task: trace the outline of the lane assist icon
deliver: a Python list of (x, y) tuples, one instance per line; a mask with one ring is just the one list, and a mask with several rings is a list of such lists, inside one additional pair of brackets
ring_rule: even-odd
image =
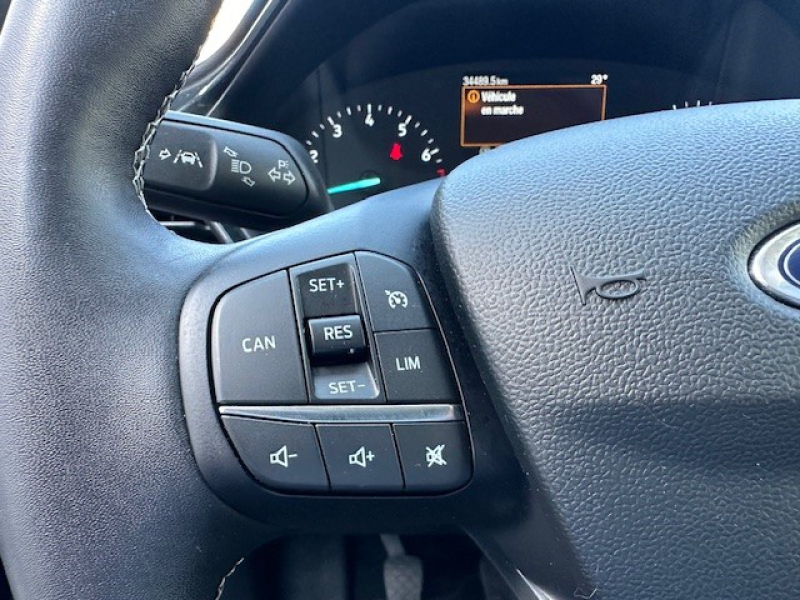
[(200, 169), (205, 168), (199, 154), (195, 151), (184, 150), (180, 150), (175, 156), (173, 163), (178, 164), (186, 165)]

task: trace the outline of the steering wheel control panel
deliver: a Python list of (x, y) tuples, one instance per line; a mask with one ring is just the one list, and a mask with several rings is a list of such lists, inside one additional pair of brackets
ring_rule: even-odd
[(469, 431), (454, 370), (431, 306), (416, 274), (405, 264), (375, 253), (355, 252), (306, 264), (262, 277), (229, 290), (217, 302), (211, 328), (211, 358), (215, 393), (222, 422), (239, 458), (253, 476), (270, 489), (299, 493), (383, 494), (404, 493), (422, 494), (450, 492), (465, 485), (472, 476), (472, 456)]

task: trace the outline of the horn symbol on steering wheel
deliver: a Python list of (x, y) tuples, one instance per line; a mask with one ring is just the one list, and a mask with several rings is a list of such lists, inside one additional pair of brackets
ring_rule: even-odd
[(634, 296), (642, 290), (642, 283), (645, 279), (645, 271), (638, 271), (634, 273), (614, 276), (588, 276), (580, 274), (574, 266), (570, 266), (570, 270), (580, 293), (582, 304), (586, 306), (588, 297), (593, 290), (598, 297), (608, 300), (623, 300)]

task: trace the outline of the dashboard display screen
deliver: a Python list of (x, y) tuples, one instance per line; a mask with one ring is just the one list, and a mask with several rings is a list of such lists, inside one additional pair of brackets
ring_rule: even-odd
[(603, 84), (581, 85), (519, 85), (463, 86), (461, 102), (461, 146), (466, 147), (495, 146), (549, 131), (602, 120), (605, 116), (607, 86)]
[(504, 60), (451, 64), (429, 69), (401, 73), (357, 84), (349, 83), (341, 68), (321, 67), (295, 98), (285, 104), (285, 112), (277, 122), (266, 124), (298, 138), (319, 168), (335, 206), (344, 207), (369, 196), (408, 185), (445, 176), (463, 162), (499, 146), (550, 131), (642, 113), (707, 105), (725, 90), (713, 79), (642, 65), (590, 60)]

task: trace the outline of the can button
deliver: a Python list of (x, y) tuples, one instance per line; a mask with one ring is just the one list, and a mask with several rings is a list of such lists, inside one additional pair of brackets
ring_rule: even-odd
[(297, 328), (295, 322), (288, 279), (286, 272), (280, 272), (237, 287), (223, 296), (216, 309), (212, 325), (211, 342), (212, 365), (217, 402), (223, 403), (256, 404), (260, 403), (299, 404), (308, 402)]

